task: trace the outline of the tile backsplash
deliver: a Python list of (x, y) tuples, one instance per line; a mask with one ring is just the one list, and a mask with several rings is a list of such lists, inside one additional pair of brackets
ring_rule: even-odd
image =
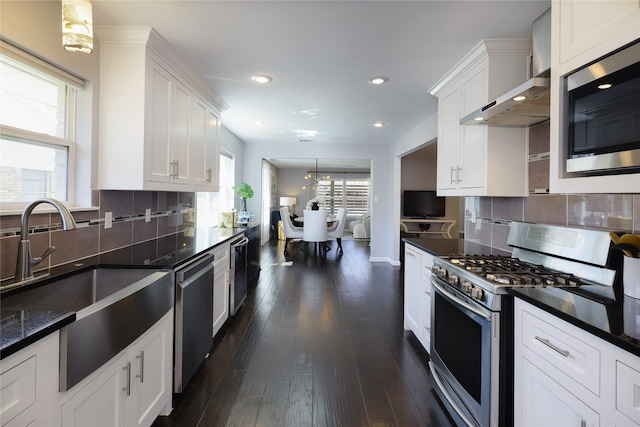
[[(39, 256), (50, 246), (55, 246), (56, 250), (41, 263), (34, 267), (35, 272), (89, 257), (133, 244), (180, 232), (192, 225), (195, 203), (195, 194), (188, 192), (123, 191), (100, 190), (93, 193), (94, 202), (99, 208), (90, 210), (71, 212), (79, 227), (74, 230), (64, 231), (60, 229), (61, 220), (58, 213), (35, 213), (31, 215), (29, 223), (29, 239), (31, 243), (32, 256)], [(0, 280), (11, 278), (15, 275), (18, 242), (20, 238), (20, 215), (0, 215)], [(112, 212), (113, 219), (112, 228), (104, 228), (105, 212)], [(146, 212), (148, 208), (151, 212), (150, 221), (146, 222)]]
[(511, 220), (574, 227), (584, 227), (640, 234), (640, 194), (581, 194), (562, 195), (538, 194), (523, 198), (465, 197), (465, 251), (469, 253), (488, 254), (507, 254), (511, 251), (507, 243), (508, 232)]

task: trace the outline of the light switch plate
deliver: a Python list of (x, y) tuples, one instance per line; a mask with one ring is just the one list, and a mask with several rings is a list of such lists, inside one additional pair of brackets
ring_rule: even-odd
[(146, 209), (145, 212), (145, 222), (150, 222), (151, 220), (151, 209)]
[(106, 212), (105, 215), (104, 227), (105, 229), (109, 229), (112, 228), (112, 222), (113, 216), (112, 212)]

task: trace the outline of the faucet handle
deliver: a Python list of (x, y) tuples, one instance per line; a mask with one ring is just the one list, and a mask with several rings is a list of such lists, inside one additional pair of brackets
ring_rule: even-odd
[(32, 267), (40, 263), (41, 262), (48, 256), (56, 250), (56, 246), (50, 246), (41, 256), (36, 258), (32, 258), (31, 263)]

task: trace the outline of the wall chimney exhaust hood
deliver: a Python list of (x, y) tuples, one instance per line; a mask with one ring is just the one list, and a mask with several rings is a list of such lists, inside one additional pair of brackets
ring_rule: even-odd
[(461, 125), (484, 125), (508, 127), (528, 127), (549, 120), (550, 111), (550, 93), (549, 89), (550, 83), (549, 75), (551, 53), (551, 14), (549, 9), (534, 21), (532, 26), (533, 36), (532, 70), (531, 75), (536, 76), (527, 81), (486, 105), (459, 120)]

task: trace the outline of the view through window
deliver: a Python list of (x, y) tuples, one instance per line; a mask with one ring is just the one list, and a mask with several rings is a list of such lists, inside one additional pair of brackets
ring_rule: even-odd
[(198, 192), (196, 197), (197, 209), (197, 227), (212, 227), (218, 225), (218, 213), (231, 211), (234, 205), (234, 192), (232, 188), (234, 185), (235, 167), (234, 158), (232, 154), (221, 150), (220, 159), (219, 192)]
[(16, 208), (22, 206), (27, 202), (40, 197), (51, 197), (65, 202), (69, 201), (69, 182), (73, 176), (70, 161), (74, 148), (73, 122), (77, 87), (69, 83), (70, 80), (80, 86), (83, 84), (71, 77), (67, 79), (59, 78), (64, 72), (3, 42), (0, 58), (0, 169), (0, 201), (5, 208)]
[(354, 216), (366, 214), (369, 212), (369, 203), (370, 183), (369, 179), (333, 179), (329, 180), (322, 180), (318, 182), (316, 195), (324, 200), (323, 207), (328, 210), (333, 215), (337, 213), (337, 209), (343, 207), (347, 209), (347, 214)]

